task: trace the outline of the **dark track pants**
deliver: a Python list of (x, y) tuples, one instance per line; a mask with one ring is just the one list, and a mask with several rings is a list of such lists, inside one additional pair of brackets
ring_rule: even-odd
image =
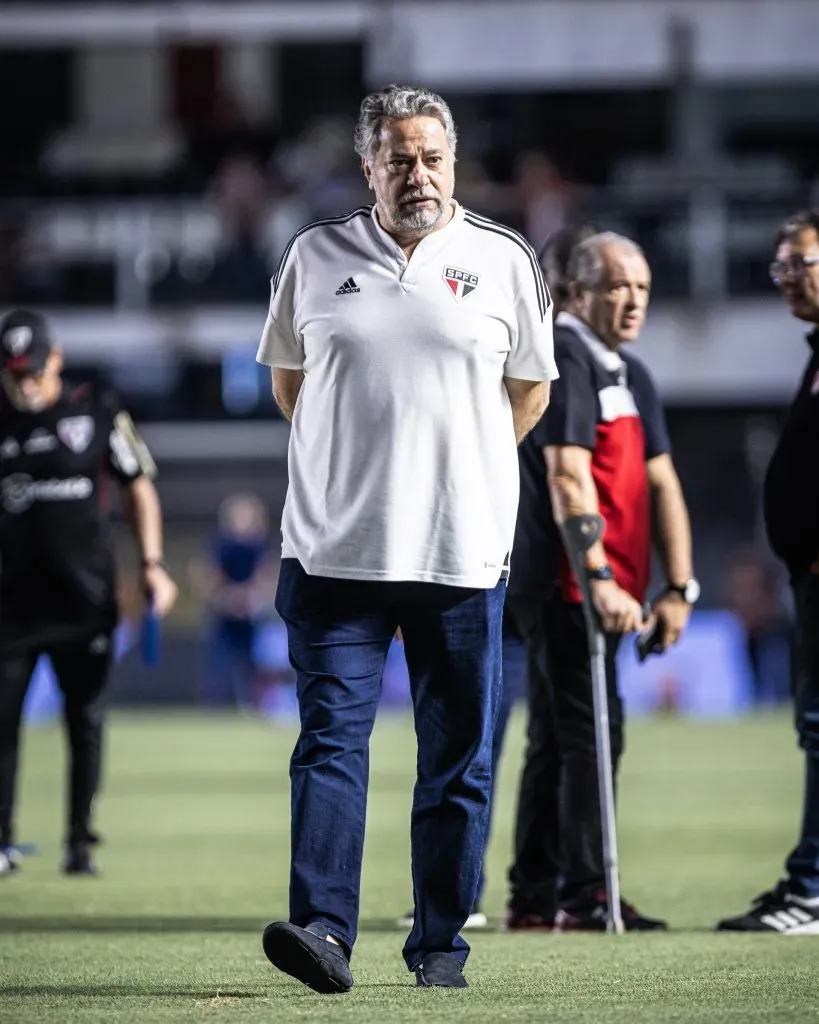
[(488, 591), (422, 583), (365, 582), (309, 576), (295, 559), (282, 560), (276, 607), (287, 627), (291, 663), (296, 671), (301, 730), (291, 761), (291, 852), (290, 921), (302, 927), (319, 921), (350, 950), (356, 941), (368, 778), (368, 747), (380, 694), (382, 669), (397, 626), (401, 627), (409, 673), (418, 746), (417, 773), (411, 819), (412, 875), (415, 905), (414, 927), (404, 946), (404, 959), (411, 970), (430, 952), (448, 952), (465, 962), (470, 946), (458, 935), (475, 900), (488, 832), (492, 745), (501, 694), (501, 638), (505, 582)]
[(808, 572), (796, 577), (793, 582), (797, 622), (797, 651), (795, 705), (796, 725), (800, 746), (804, 750), (806, 768), (802, 826), (799, 841), (787, 860), (790, 889), (798, 895), (809, 898), (819, 897), (819, 575)]
[[(512, 596), (506, 603), (526, 644), (529, 718), (527, 747), (520, 787), (516, 825), (514, 863), (510, 872), (512, 908), (521, 913), (536, 913), (550, 919), (557, 909), (558, 881), (562, 878), (560, 898), (569, 901), (604, 886), (604, 873), (590, 658), (582, 608), (556, 597), (543, 602)], [(623, 708), (617, 688), (615, 659), (620, 637), (611, 634), (607, 638), (607, 673), (612, 760), (615, 779), (623, 747)]]
[(94, 799), (99, 787), (101, 767), (103, 717), (103, 695), (111, 658), (112, 636), (107, 634), (97, 634), (84, 640), (45, 648), (26, 648), (16, 643), (12, 644), (0, 637), (0, 846), (14, 842), (14, 812), (19, 743), (23, 704), (37, 659), (43, 653), (50, 657), (64, 700), (64, 718), (69, 748), (68, 795), (66, 841), (81, 840), (89, 836)]

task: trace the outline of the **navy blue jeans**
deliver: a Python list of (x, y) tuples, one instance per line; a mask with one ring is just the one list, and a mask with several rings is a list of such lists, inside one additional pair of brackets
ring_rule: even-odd
[(319, 921), (351, 951), (356, 940), (368, 777), (368, 746), (376, 712), (387, 651), (398, 626), (402, 631), (415, 716), (418, 756), (411, 820), (412, 876), (415, 906), (414, 926), (404, 946), (404, 959), (412, 971), (429, 952), (450, 952), (463, 964), (470, 948), (459, 934), (475, 899), (488, 832), (493, 738), (501, 695), (501, 638), (505, 582), (488, 591), (422, 583), (341, 580), (306, 574), (297, 559), (282, 560), (275, 606), (287, 626), (290, 660), (296, 672), (301, 731), (291, 759), (291, 844), (290, 921), (302, 927)]
[(819, 897), (819, 576), (809, 572), (801, 575), (793, 580), (797, 623), (797, 653), (795, 700), (796, 725), (800, 744), (806, 755), (806, 771), (802, 828), (799, 842), (788, 858), (789, 888), (798, 895), (809, 898)]

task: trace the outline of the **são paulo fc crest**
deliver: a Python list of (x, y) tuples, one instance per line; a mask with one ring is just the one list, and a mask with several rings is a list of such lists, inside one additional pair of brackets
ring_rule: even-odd
[(479, 284), (479, 276), (475, 274), (450, 266), (445, 266), (443, 272), (443, 278), (446, 286), (456, 301), (460, 302), (471, 294)]
[(57, 433), (60, 439), (72, 452), (79, 454), (86, 450), (94, 435), (94, 420), (89, 414), (61, 419), (57, 424)]
[(23, 354), (30, 346), (33, 340), (33, 334), (32, 329), (28, 326), (24, 325), (11, 328), (6, 331), (3, 336), (3, 345), (6, 349), (13, 357), (17, 357)]

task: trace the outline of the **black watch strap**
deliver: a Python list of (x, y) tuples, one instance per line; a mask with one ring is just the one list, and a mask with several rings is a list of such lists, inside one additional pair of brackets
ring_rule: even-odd
[(586, 575), (587, 579), (605, 581), (614, 579), (614, 572), (611, 564), (603, 564), (586, 569)]
[(142, 567), (146, 569), (149, 568), (160, 568), (168, 572), (168, 567), (164, 559), (159, 558), (157, 559), (142, 559)]
[(696, 578), (691, 577), (683, 584), (674, 584), (670, 582), (666, 582), (665, 592), (678, 594), (690, 605), (695, 605), (700, 596), (700, 584)]

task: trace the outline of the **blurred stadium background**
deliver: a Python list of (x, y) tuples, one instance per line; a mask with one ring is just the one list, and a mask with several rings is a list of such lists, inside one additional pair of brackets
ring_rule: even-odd
[[(149, 674), (128, 654), (117, 669), (114, 697), (124, 704), (232, 702), (237, 688), (213, 684), (226, 655), (205, 595), (220, 502), (237, 493), (255, 493), (268, 511), (273, 552), (286, 484), (287, 429), (271, 401), (267, 372), (253, 362), (268, 299), (268, 280), (291, 234), (306, 222), (369, 201), (352, 150), (351, 129), (365, 90), (402, 79), (438, 88), (451, 104), (461, 132), (456, 193), (463, 204), (516, 227), (538, 248), (550, 231), (568, 220), (586, 219), (636, 237), (652, 261), (655, 285), (649, 324), (639, 344), (667, 402), (675, 454), (693, 518), (697, 570), (705, 590), (690, 635), (674, 657), (638, 672), (626, 653), (626, 689), (632, 709), (673, 708), (704, 715), (728, 715), (788, 696), (788, 610), (777, 571), (769, 572), (759, 518), (760, 477), (803, 361), (802, 332), (778, 300), (767, 274), (778, 220), (819, 198), (819, 4), (798, 0), (505, 0), (358, 0), (271, 2), (17, 2), (0, 4), (0, 307), (29, 304), (50, 314), (73, 375), (109, 380), (122, 394), (158, 461), (171, 567), (182, 586), (182, 599), (166, 630), (163, 666)], [(275, 715), (291, 712), (284, 641), (269, 601), (253, 605), (253, 690), (243, 698)], [(133, 563), (123, 548), (123, 601), (134, 622)], [(391, 699), (402, 702), (401, 651), (397, 651), (387, 687)], [(50, 713), (51, 701), (42, 682), (31, 697), (30, 715)]]

